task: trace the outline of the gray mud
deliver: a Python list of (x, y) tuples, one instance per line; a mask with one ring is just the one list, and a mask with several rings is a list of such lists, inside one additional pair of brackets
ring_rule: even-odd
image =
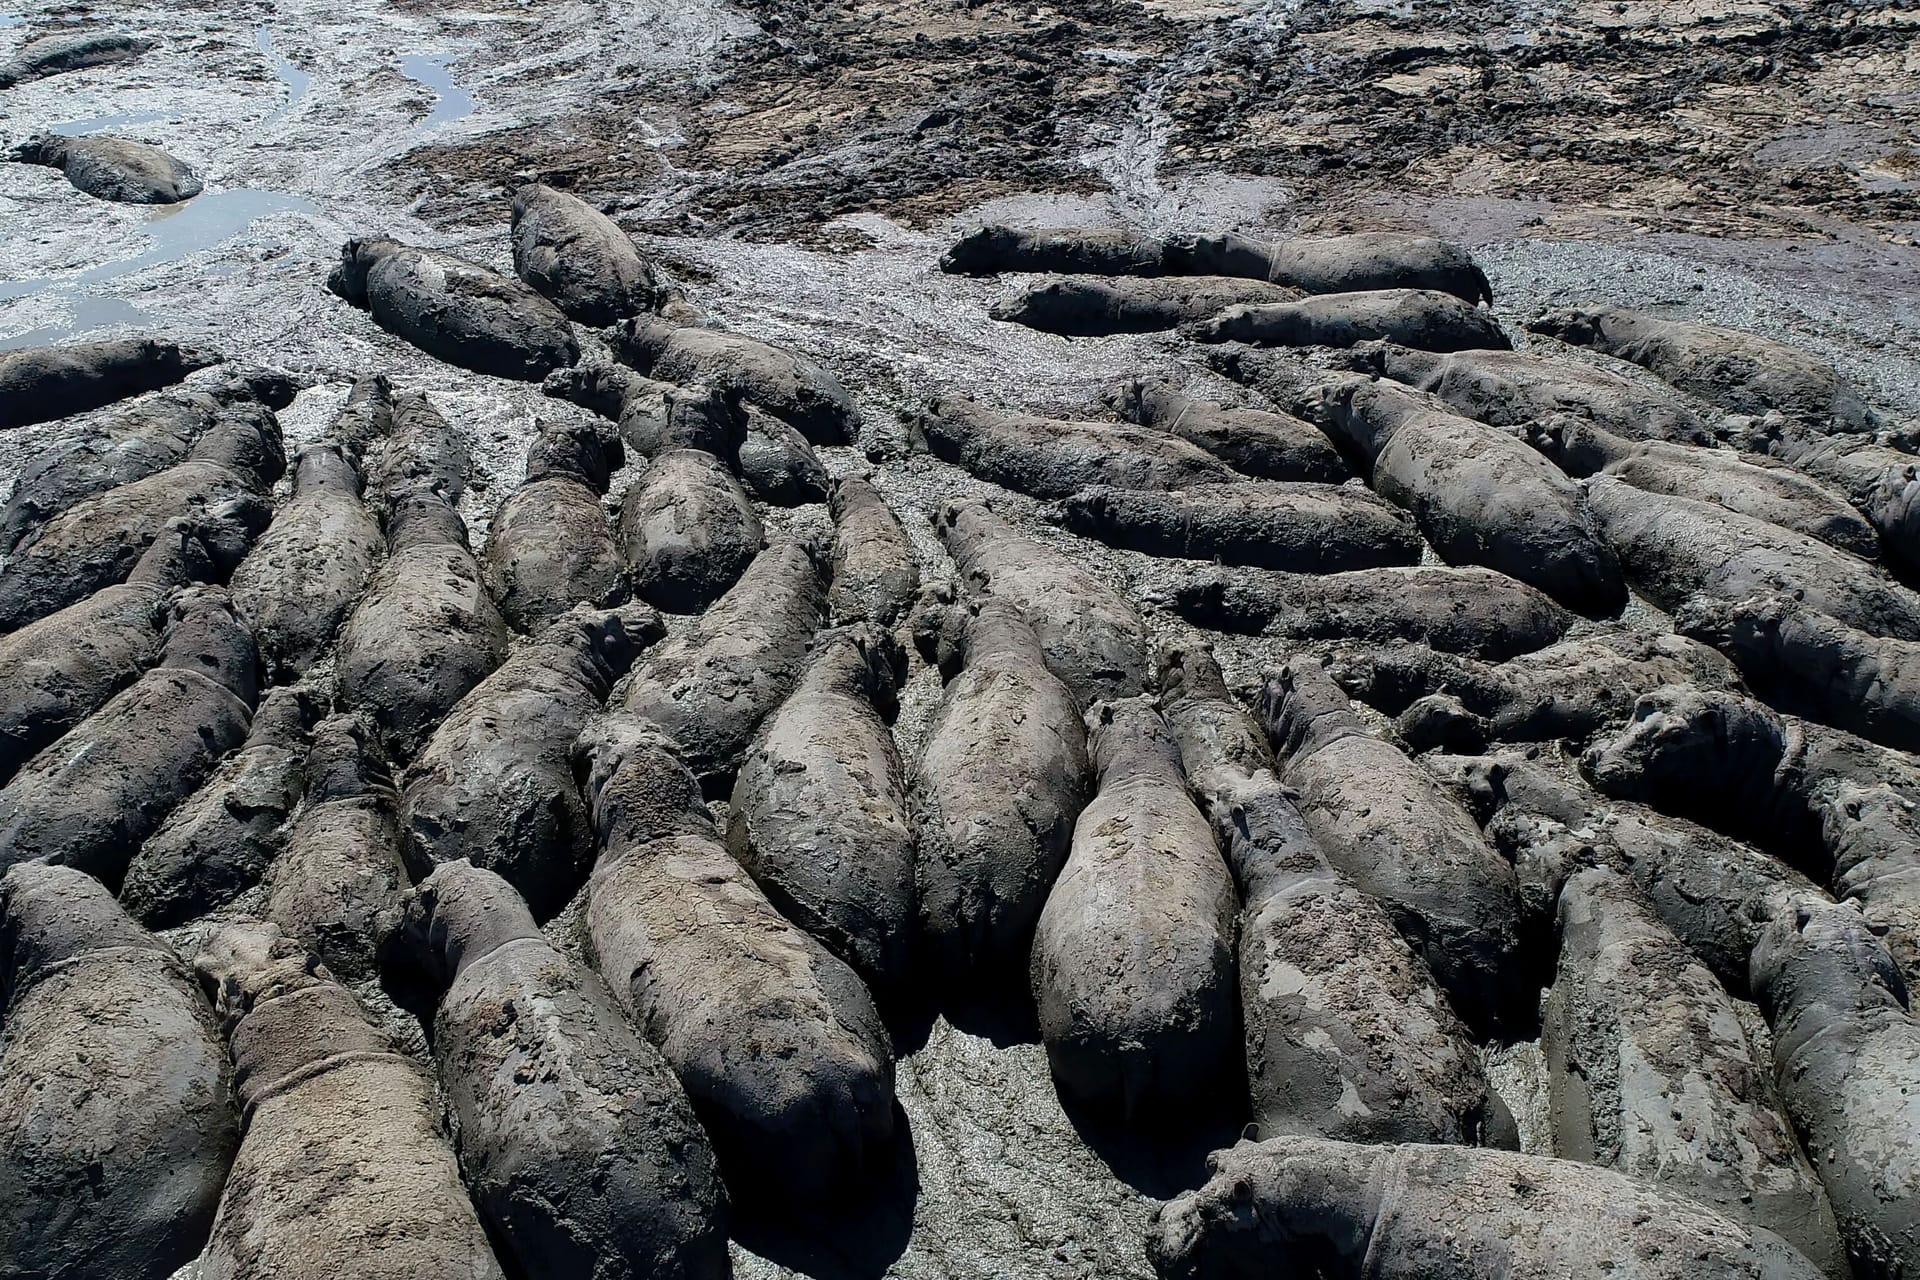
[[(1136, 598), (1179, 566), (1073, 537), (1042, 521), (1038, 505), (906, 448), (900, 416), (931, 395), (958, 391), (1031, 412), (1086, 415), (1120, 378), (1156, 374), (1252, 404), (1171, 334), (1069, 339), (987, 319), (987, 308), (1028, 282), (942, 275), (937, 254), (980, 221), (1270, 233), (1386, 227), (1429, 231), (1468, 243), (1487, 271), (1509, 333), (1548, 304), (1606, 301), (1756, 330), (1830, 359), (1896, 421), (1920, 419), (1919, 66), (1890, 9), (1864, 5), (1851, 47), (1815, 18), (1721, 0), (1679, 6), (1514, 0), (1446, 7), (1442, 18), (1374, 0), (1212, 0), (956, 6), (909, 0), (805, 9), (794, 0), (563, 0), (532, 6), (489, 0), (443, 10), (410, 0), (67, 4), (46, 0), (0, 16), (0, 57), (78, 13), (160, 39), (139, 61), (36, 81), (0, 94), (0, 132), (113, 130), (164, 147), (199, 169), (207, 194), (163, 212), (90, 200), (48, 169), (0, 164), (0, 348), (149, 330), (320, 379), (281, 415), (290, 450), (320, 435), (356, 372), (388, 370), (400, 388), (423, 391), (466, 438), (477, 472), (460, 505), (478, 547), (493, 509), (517, 484), (537, 420), (586, 412), (522, 384), (470, 374), (424, 357), (323, 288), (345, 238), (383, 233), (511, 271), (507, 198), (519, 181), (546, 180), (610, 208), (717, 323), (817, 358), (854, 393), (869, 425), (864, 447), (819, 450), (834, 474), (867, 473), (908, 527), (927, 582), (952, 573), (927, 520), (943, 500), (978, 495)], [(1032, 1037), (983, 1038), (941, 1021), (901, 1056), (898, 1094), (911, 1128), (919, 1191), (910, 1211), (869, 1223), (854, 1257), (758, 1234), (736, 1249), (737, 1275), (937, 1277), (1147, 1277), (1143, 1237), (1157, 1197), (1200, 1181), (1199, 1150), (1143, 1153), (1083, 1135), (1061, 1108)], [(1547, 1150), (1537, 1047), (1489, 1049), (1489, 1074), (1518, 1117), (1526, 1150)], [(940, 694), (937, 675), (918, 667), (903, 694), (898, 745), (910, 759)], [(1242, 688), (1287, 652), (1259, 638), (1215, 637), (1229, 683)], [(0, 433), (0, 486), (70, 423)], [(766, 511), (769, 534), (829, 528), (824, 507)], [(360, 993), (424, 1061), (420, 1027), (370, 987)], [(1628, 618), (1664, 630), (1664, 618), (1636, 601)], [(572, 911), (548, 933), (576, 948)], [(1163, 636), (1187, 632), (1175, 618), (1150, 618)], [(172, 935), (189, 951), (205, 923)]]

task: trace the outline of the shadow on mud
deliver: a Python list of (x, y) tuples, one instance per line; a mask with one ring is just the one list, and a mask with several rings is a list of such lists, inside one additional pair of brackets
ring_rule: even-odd
[(1040, 1036), (1024, 964), (1016, 971), (976, 977), (965, 991), (928, 990), (912, 1002), (896, 1000), (882, 1006), (882, 1012), (892, 1035), (896, 1059), (904, 1058), (925, 1048), (935, 1022), (942, 1017), (957, 1030), (989, 1040), (997, 1049), (1039, 1042)]
[(896, 1100), (893, 1110), (895, 1136), (890, 1167), (878, 1171), (858, 1196), (828, 1210), (798, 1216), (776, 1213), (750, 1190), (733, 1198), (732, 1237), (751, 1252), (815, 1280), (879, 1280), (905, 1251), (911, 1235), (920, 1186), (913, 1138), (907, 1115)]

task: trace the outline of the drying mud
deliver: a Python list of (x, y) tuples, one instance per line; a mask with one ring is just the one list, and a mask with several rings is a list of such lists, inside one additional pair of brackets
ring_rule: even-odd
[[(1828, 362), (1896, 429), (1920, 418), (1920, 11), (1890, 2), (1800, 7), (1749, 0), (1479, 0), (1439, 7), (1380, 0), (685, 0), (476, 0), (454, 7), (409, 0), (0, 1), (0, 64), (45, 34), (106, 27), (153, 41), (139, 56), (0, 88), (0, 150), (43, 134), (146, 142), (191, 167), (205, 189), (179, 205), (95, 200), (47, 166), (0, 163), (0, 350), (146, 335), (289, 374), (302, 390), (278, 415), (287, 457), (325, 439), (357, 375), (379, 372), (428, 399), (471, 460), (454, 508), (478, 552), (544, 424), (589, 432), (601, 418), (528, 382), (471, 372), (432, 358), (326, 287), (346, 241), (384, 237), (513, 278), (512, 196), (530, 182), (576, 195), (630, 234), (690, 315), (815, 361), (848, 395), (853, 443), (807, 431), (831, 480), (864, 482), (900, 521), (922, 582), (935, 590), (960, 575), (935, 525), (948, 503), (989, 502), (996, 517), (1139, 609), (1147, 645), (1207, 643), (1243, 700), (1269, 669), (1322, 646), (1257, 634), (1204, 633), (1161, 606), (1198, 566), (1074, 536), (1047, 505), (912, 447), (912, 419), (938, 397), (974, 397), (994, 413), (1105, 421), (1117, 386), (1141, 378), (1208, 402), (1273, 411), (1274, 403), (1207, 371), (1205, 353), (1176, 330), (1072, 338), (992, 318), (1044, 279), (943, 273), (940, 253), (981, 223), (1123, 229), (1146, 237), (1233, 230), (1261, 239), (1383, 230), (1442, 237), (1468, 248), (1492, 287), (1490, 312), (1516, 349), (1598, 368), (1604, 359), (1525, 329), (1547, 307), (1610, 305), (1752, 331)], [(1060, 1101), (1035, 1024), (914, 1012), (894, 1020), (895, 1167), (858, 1211), (796, 1227), (748, 1205), (731, 1220), (733, 1274), (742, 1278), (1152, 1277), (1146, 1242), (1161, 1204), (1207, 1184), (1206, 1152), (1233, 1144), (1240, 1125), (1208, 1120), (1147, 1140)], [(1525, 1008), (1481, 1056), (1529, 1157), (1555, 1155), (1541, 1054)], [(901, 761), (916, 760), (943, 697), (939, 670), (914, 658), (890, 729)], [(433, 1072), (421, 1025), (370, 978), (350, 985), (365, 1014), (419, 1072)], [(757, 509), (767, 543), (828, 554), (834, 519), (820, 500)], [(0, 489), (75, 429), (71, 420), (0, 431)], [(190, 960), (224, 924), (268, 911), (261, 887), (162, 936)], [(1574, 622), (1572, 634), (1671, 631), (1668, 615), (1636, 594), (1617, 623)], [(541, 930), (569, 962), (591, 958), (578, 898)], [(1271, 365), (1307, 387), (1327, 378), (1342, 356), (1278, 350)], [(605, 332), (575, 325), (582, 365), (612, 358)], [(1671, 393), (1646, 369), (1604, 362), (1652, 400)], [(610, 492), (633, 485), (650, 461), (632, 449)], [(1553, 980), (1552, 949), (1533, 957), (1529, 993)], [(658, 653), (697, 631), (695, 618), (673, 616)], [(507, 627), (489, 625), (485, 669), (498, 662)], [(330, 655), (306, 671), (309, 684), (336, 678)], [(1384, 738), (1389, 722), (1363, 707), (1353, 715)]]

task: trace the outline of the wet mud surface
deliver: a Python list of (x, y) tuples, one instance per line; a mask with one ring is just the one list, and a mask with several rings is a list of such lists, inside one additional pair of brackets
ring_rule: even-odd
[[(1518, 346), (1536, 343), (1519, 326), (1549, 305), (1603, 301), (1751, 329), (1827, 358), (1896, 422), (1920, 419), (1920, 11), (1888, 4), (1642, 3), (1242, 3), (1226, 0), (1038, 4), (907, 2), (510, 3), (14, 4), (0, 12), (0, 59), (29, 32), (105, 23), (159, 40), (138, 62), (27, 83), (0, 96), (0, 142), (42, 132), (111, 132), (161, 145), (196, 168), (208, 190), (185, 205), (153, 209), (91, 200), (49, 169), (0, 163), (0, 349), (150, 330), (314, 380), (281, 418), (289, 449), (320, 437), (356, 373), (379, 369), (429, 397), (472, 449), (476, 470), (460, 505), (478, 547), (493, 509), (517, 485), (536, 423), (586, 410), (429, 359), (323, 288), (345, 238), (383, 233), (511, 272), (507, 196), (528, 179), (570, 189), (608, 210), (718, 324), (805, 353), (835, 372), (866, 414), (864, 446), (820, 450), (832, 473), (868, 475), (911, 532), (925, 581), (952, 574), (929, 519), (944, 500), (977, 495), (1137, 599), (1178, 566), (1066, 535), (1035, 503), (907, 448), (902, 416), (934, 394), (966, 393), (1012, 409), (1084, 417), (1121, 378), (1153, 374), (1252, 402), (1173, 334), (1066, 339), (987, 318), (1024, 281), (943, 276), (936, 258), (959, 232), (981, 221), (1261, 233), (1424, 230), (1468, 244), (1494, 284), (1495, 311)], [(1089, 1129), (1062, 1110), (1030, 1027), (954, 1026), (944, 1018), (903, 1031), (897, 1092), (912, 1138), (898, 1197), (798, 1231), (748, 1224), (735, 1243), (736, 1275), (1147, 1277), (1144, 1234), (1158, 1199), (1201, 1182), (1203, 1152), (1235, 1135), (1208, 1131), (1164, 1150)], [(1518, 1117), (1525, 1150), (1550, 1151), (1537, 1046), (1487, 1049), (1490, 1077)], [(938, 674), (916, 664), (894, 733), (910, 759), (940, 697)], [(1284, 650), (1258, 638), (1214, 637), (1229, 683), (1243, 689)], [(0, 482), (66, 427), (56, 422), (0, 434)], [(824, 506), (767, 510), (768, 534), (831, 528)], [(422, 1056), (420, 1028), (370, 985), (359, 991)], [(566, 911), (546, 931), (577, 950), (577, 919)], [(1667, 630), (1658, 612), (1636, 600), (1628, 624)], [(1160, 637), (1189, 634), (1176, 618), (1152, 615)], [(208, 925), (169, 935), (189, 951)]]

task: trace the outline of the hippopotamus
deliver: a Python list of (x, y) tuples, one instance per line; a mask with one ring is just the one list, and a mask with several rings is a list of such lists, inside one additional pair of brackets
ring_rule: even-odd
[(328, 277), (328, 288), (352, 304), (369, 310), (377, 323), (434, 357), (487, 375), (538, 381), (558, 367), (575, 364), (581, 352), (564, 313), (527, 285), (450, 254), (409, 246), (386, 237), (348, 240), (342, 250), (342, 261)]
[(664, 289), (651, 264), (612, 219), (577, 197), (538, 182), (519, 187), (512, 196), (511, 211), (515, 271), (524, 280), (578, 323), (602, 328), (622, 319), (652, 311), (662, 299)]
[(1063, 498), (1086, 485), (1109, 484), (1117, 487), (1170, 489), (1229, 479), (1232, 474), (1223, 463), (1199, 447), (1166, 432), (1126, 424), (1048, 419), (1038, 415), (996, 412), (963, 395), (934, 398), (912, 421), (912, 436), (918, 447), (982, 479), (1040, 498)]
[(125, 338), (0, 353), (0, 428), (19, 427), (85, 412), (126, 398), (173, 385), (194, 372), (220, 362), (222, 357), (209, 351), (151, 338)]
[(312, 954), (271, 925), (239, 920), (215, 932), (193, 963), (214, 997), (234, 1071), (244, 1131), (197, 1273), (207, 1280), (329, 1280), (348, 1259), (357, 1280), (416, 1280), (428, 1276), (478, 1280), (504, 1280), (443, 1130), (441, 1105), (433, 1081), (377, 1027), (352, 993)]
[(440, 866), (400, 903), (383, 948), (391, 959), (404, 961), (432, 995), (433, 1054), (452, 1119), (460, 1168), (501, 1249), (531, 1275), (577, 1274), (603, 1280), (723, 1280), (730, 1275), (726, 1235), (727, 1199), (708, 1137), (660, 1051), (641, 1037), (597, 975), (548, 944), (512, 887), (489, 871), (459, 859)]
[(213, 1013), (185, 965), (169, 946), (132, 921), (98, 880), (74, 868), (32, 863), (13, 867), (0, 881), (0, 989), (5, 992), (4, 1031), (0, 1033), (0, 1239), (0, 1257), (9, 1273), (51, 1280), (163, 1280), (192, 1262), (205, 1243), (238, 1141), (230, 1071)]
[(1096, 704), (1085, 714), (1096, 790), (1076, 822), (1069, 853), (1035, 926), (1031, 973), (1033, 1000), (1052, 1072), (1062, 1096), (1088, 1110), (1133, 1125), (1173, 1126), (1214, 1109), (1218, 1081), (1238, 1067), (1234, 934), (1240, 902), (1207, 820), (1185, 787), (1178, 748), (1151, 699), (1143, 696)]
[(98, 134), (82, 136), (43, 135), (16, 146), (7, 158), (17, 162), (61, 169), (72, 187), (101, 200), (135, 204), (173, 204), (191, 199), (203, 191), (203, 182), (191, 167), (157, 146)]
[(913, 989), (916, 927), (914, 838), (906, 801), (904, 772), (888, 725), (897, 711), (896, 690), (904, 676), (905, 656), (890, 634), (865, 623), (820, 632), (792, 693), (761, 725), (741, 764), (733, 787), (728, 832), (729, 849), (783, 915), (813, 935), (857, 971), (883, 1001)]

